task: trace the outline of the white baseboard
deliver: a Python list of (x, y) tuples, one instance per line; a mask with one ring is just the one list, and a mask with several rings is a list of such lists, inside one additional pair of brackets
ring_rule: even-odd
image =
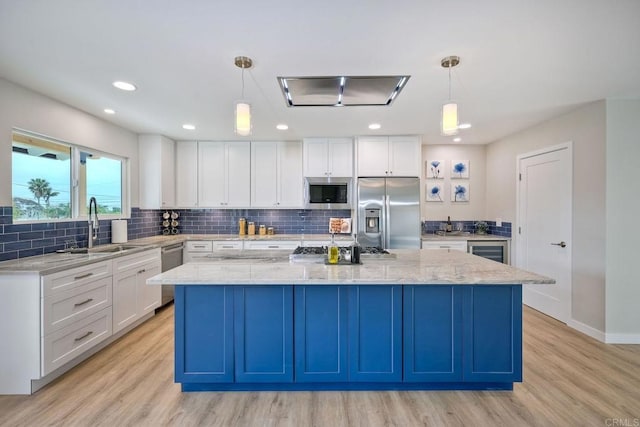
[(640, 334), (613, 333), (606, 333), (606, 337), (604, 342), (608, 344), (640, 344)]
[(606, 333), (576, 320), (570, 319), (567, 325), (601, 342), (608, 344), (640, 344), (640, 334), (610, 333)]
[(604, 343), (608, 341), (605, 340), (606, 336), (605, 332), (599, 330), (588, 325), (578, 321), (574, 319), (570, 319), (567, 323), (568, 326), (597, 340)]

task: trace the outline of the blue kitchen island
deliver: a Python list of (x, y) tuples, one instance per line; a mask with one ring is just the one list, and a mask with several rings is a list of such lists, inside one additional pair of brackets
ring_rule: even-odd
[(522, 283), (554, 283), (551, 279), (461, 252), (442, 250), (397, 250), (393, 259), (363, 259), (363, 264), (350, 266), (290, 262), (286, 254), (244, 252), (233, 258), (223, 255), (205, 263), (190, 263), (149, 279), (148, 285), (175, 283), (175, 381), (181, 383), (183, 391), (268, 390), (511, 390), (514, 382), (522, 381)]

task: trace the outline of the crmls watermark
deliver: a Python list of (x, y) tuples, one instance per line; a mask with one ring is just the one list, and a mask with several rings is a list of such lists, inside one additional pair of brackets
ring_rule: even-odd
[(640, 427), (640, 418), (606, 418), (605, 421), (605, 427)]

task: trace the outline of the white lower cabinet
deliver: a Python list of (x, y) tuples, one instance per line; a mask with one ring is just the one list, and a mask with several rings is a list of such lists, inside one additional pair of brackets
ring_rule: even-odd
[(107, 308), (71, 324), (70, 325), (44, 337), (43, 342), (42, 375), (46, 375), (85, 352), (92, 347), (108, 338), (112, 333), (112, 316), (111, 307)]
[(161, 272), (160, 249), (151, 249), (145, 251), (84, 265), (50, 274), (41, 274), (36, 271), (23, 273), (0, 272), (0, 288), (3, 299), (11, 302), (0, 309), (0, 341), (2, 345), (0, 356), (0, 394), (31, 394), (80, 362), (97, 350), (99, 344), (103, 346), (128, 331), (122, 329), (134, 323), (161, 305), (161, 286), (146, 286), (146, 279)]
[(217, 250), (242, 250), (243, 248), (243, 242), (239, 240), (235, 241), (230, 241), (224, 240), (226, 241), (212, 241), (212, 250), (216, 251)]
[(430, 240), (428, 241), (422, 241), (422, 249), (449, 249), (467, 252), (467, 241), (465, 240), (457, 241), (459, 240)]
[(43, 330), (45, 334), (53, 332), (69, 325), (81, 318), (90, 315), (112, 306), (112, 277), (108, 276), (88, 283), (74, 289), (69, 289), (44, 298), (42, 307), (43, 315)]
[(147, 279), (161, 272), (160, 253), (159, 249), (152, 250), (119, 258), (114, 261), (113, 294), (113, 332), (115, 333), (123, 329), (154, 309), (160, 306), (161, 300), (161, 287), (145, 285)]
[(284, 240), (280, 241), (274, 240), (265, 241), (253, 240), (248, 240), (244, 242), (244, 249), (257, 249), (266, 250), (289, 249), (295, 249), (300, 244), (300, 240)]

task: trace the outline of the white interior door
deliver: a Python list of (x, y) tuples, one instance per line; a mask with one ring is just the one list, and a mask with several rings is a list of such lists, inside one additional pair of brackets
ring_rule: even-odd
[(523, 302), (531, 307), (566, 323), (570, 319), (571, 305), (571, 241), (572, 219), (572, 156), (570, 143), (537, 152), (523, 155), (518, 157), (519, 179), (518, 225), (516, 265), (520, 268), (550, 277), (556, 280), (556, 284), (542, 285), (524, 285), (523, 290)]

